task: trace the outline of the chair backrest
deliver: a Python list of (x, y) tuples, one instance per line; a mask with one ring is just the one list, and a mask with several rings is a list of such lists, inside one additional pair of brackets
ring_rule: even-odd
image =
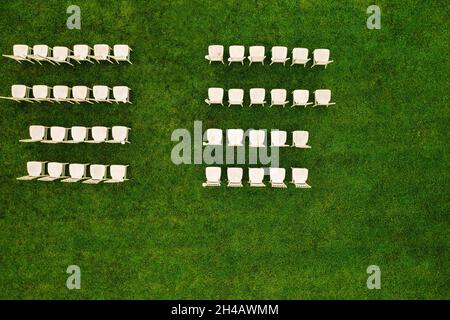
[(43, 99), (48, 98), (49, 96), (49, 87), (46, 85), (34, 85), (32, 88), (34, 98)]
[(208, 143), (214, 145), (221, 145), (222, 143), (223, 134), (221, 129), (207, 129), (206, 131), (206, 135)]
[(275, 59), (284, 59), (287, 57), (288, 49), (287, 47), (281, 46), (275, 46), (273, 47), (272, 48), (272, 57)]
[(55, 178), (59, 177), (63, 174), (63, 170), (64, 164), (57, 162), (49, 162), (47, 165), (47, 169), (49, 176)]
[(230, 101), (235, 101), (239, 102), (243, 100), (244, 94), (244, 90), (242, 89), (229, 89), (228, 92), (228, 96)]
[(11, 86), (11, 93), (13, 98), (25, 98), (27, 94), (27, 87), (24, 85), (17, 85), (17, 84)]
[(253, 57), (264, 57), (265, 53), (265, 47), (263, 46), (251, 46), (249, 49), (249, 55)]
[(93, 164), (89, 166), (90, 172), (91, 178), (97, 180), (104, 179), (106, 175), (106, 165)]
[(88, 45), (80, 44), (76, 44), (78, 45), (74, 45), (73, 49), (74, 53), (74, 56), (76, 56), (76, 58), (82, 60), (87, 59), (88, 56), (90, 52), (90, 49)]
[(128, 58), (130, 53), (130, 48), (128, 45), (122, 44), (117, 44), (113, 46), (113, 53), (116, 58)]
[(265, 98), (265, 89), (261, 88), (254, 88), (250, 89), (250, 96), (251, 102), (263, 102)]
[(330, 50), (328, 49), (316, 49), (313, 51), (314, 59), (315, 60), (319, 62), (325, 62), (329, 61), (330, 54)]
[(71, 135), (73, 140), (76, 141), (81, 142), (87, 140), (88, 130), (86, 127), (78, 126), (73, 126), (71, 129)]
[(331, 90), (327, 89), (319, 89), (315, 91), (315, 97), (316, 101), (320, 104), (328, 104), (331, 100)]
[(221, 101), (223, 98), (224, 93), (224, 89), (222, 88), (209, 88), (208, 91), (208, 98), (213, 101)]
[(85, 176), (86, 164), (72, 163), (70, 164), (69, 165), (69, 173), (71, 178), (80, 179), (84, 177)]
[(287, 131), (273, 130), (271, 132), (271, 142), (272, 146), (281, 146), (285, 145), (287, 138)]
[(302, 146), (307, 144), (309, 137), (309, 132), (307, 131), (294, 131), (293, 134), (293, 141), (296, 146)]
[(263, 130), (249, 130), (249, 138), (250, 146), (263, 146), (265, 141), (265, 131)]
[(95, 126), (91, 128), (91, 133), (94, 141), (103, 141), (107, 139), (108, 133), (108, 129), (107, 127), (99, 126)]
[(100, 58), (105, 59), (109, 56), (110, 52), (110, 49), (108, 45), (106, 44), (97, 44), (93, 46), (94, 51), (94, 55), (96, 58)]
[(306, 183), (308, 176), (308, 169), (304, 168), (292, 168), (292, 179), (294, 183)]
[(53, 126), (50, 128), (50, 132), (51, 140), (54, 141), (64, 141), (64, 140), (66, 137), (66, 128), (57, 126)]
[(75, 99), (79, 99), (83, 100), (87, 98), (88, 98), (89, 95), (87, 94), (89, 93), (88, 88), (87, 86), (74, 86), (72, 89), (72, 94)]
[(287, 91), (284, 89), (272, 89), (271, 92), (271, 98), (273, 102), (284, 102), (286, 101)]
[(229, 181), (230, 182), (234, 183), (238, 183), (242, 181), (243, 174), (243, 170), (242, 168), (238, 168), (230, 167), (232, 168), (227, 168), (227, 177)]
[(208, 182), (219, 182), (221, 177), (221, 168), (219, 167), (207, 167), (205, 170), (205, 172), (206, 178)]
[(125, 102), (128, 100), (129, 96), (129, 88), (126, 86), (114, 86), (113, 89), (113, 93), (114, 99), (120, 101)]
[(44, 126), (38, 125), (31, 125), (29, 128), (29, 134), (31, 139), (34, 140), (40, 140), (44, 139), (45, 135), (46, 128)]
[(244, 136), (244, 130), (242, 129), (228, 129), (227, 132), (228, 145), (241, 145), (243, 144)]
[(305, 104), (308, 102), (309, 98), (309, 92), (308, 90), (298, 89), (293, 91), (293, 99), (295, 103), (301, 104)]
[(124, 126), (113, 126), (112, 129), (112, 137), (114, 141), (124, 141), (127, 139), (128, 135), (128, 128)]
[(30, 47), (27, 45), (25, 45), (17, 44), (13, 46), (13, 55), (17, 57), (24, 58), (25, 58), (29, 55), (30, 51)]
[(49, 57), (50, 48), (46, 45), (34, 45), (33, 48), (33, 53), (35, 56), (44, 57)]
[(308, 57), (309, 52), (307, 48), (294, 48), (292, 52), (293, 58), (294, 59), (299, 59), (306, 60)]
[(264, 169), (262, 168), (249, 168), (249, 178), (250, 182), (255, 183), (262, 183), (262, 182), (264, 178)]
[(243, 58), (245, 53), (245, 47), (240, 45), (233, 45), (229, 47), (229, 53), (230, 57), (235, 58)]
[(69, 49), (66, 47), (61, 46), (57, 46), (53, 48), (52, 53), (53, 57), (57, 60), (62, 61), (66, 60), (69, 54)]
[(68, 86), (61, 85), (57, 85), (53, 87), (53, 94), (54, 98), (59, 99), (65, 99), (69, 98), (69, 90), (70, 90)]
[(111, 165), (110, 168), (110, 174), (112, 179), (115, 180), (123, 181), (126, 177), (127, 166), (125, 165)]
[(35, 177), (43, 175), (44, 171), (44, 165), (42, 162), (36, 161), (31, 161), (27, 162), (27, 171), (29, 176)]
[(93, 94), (95, 99), (100, 100), (107, 100), (109, 97), (109, 89), (107, 86), (101, 85), (94, 85), (92, 91), (93, 89)]
[(208, 55), (211, 57), (222, 57), (224, 53), (224, 47), (221, 45), (210, 45), (208, 48)]
[(273, 183), (283, 183), (285, 178), (285, 169), (283, 168), (270, 168), (270, 178)]

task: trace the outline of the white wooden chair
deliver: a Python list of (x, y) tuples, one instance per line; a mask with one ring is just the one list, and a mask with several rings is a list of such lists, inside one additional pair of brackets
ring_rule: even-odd
[(53, 65), (55, 65), (55, 63), (51, 60), (52, 54), (52, 50), (49, 46), (45, 45), (34, 45), (33, 48), (33, 53), (27, 57), (39, 63), (39, 64), (43, 64), (40, 62), (44, 61), (48, 62)]
[(292, 147), (303, 148), (311, 148), (311, 146), (307, 145), (309, 137), (309, 132), (307, 131), (293, 131), (292, 133), (293, 139), (293, 143)]
[(93, 104), (91, 97), (91, 93), (92, 89), (87, 87), (88, 86), (76, 86), (72, 87), (72, 94), (73, 98), (70, 100), (78, 104), (85, 102), (92, 104)]
[(18, 141), (28, 143), (33, 142), (40, 142), (47, 139), (47, 129), (49, 128), (41, 125), (31, 125), (29, 128), (29, 132), (30, 138), (28, 139), (22, 139)]
[(72, 66), (74, 65), (70, 62), (72, 52), (73, 51), (68, 48), (63, 46), (55, 46), (57, 47), (53, 47), (52, 53), (52, 57), (50, 58), (49, 59), (59, 65), (60, 63), (68, 64)]
[(263, 147), (267, 146), (265, 144), (266, 132), (263, 130), (249, 130), (249, 147)]
[(62, 143), (67, 140), (68, 133), (69, 129), (67, 128), (62, 127), (58, 126), (54, 126), (50, 127), (50, 139), (48, 140), (41, 140), (41, 143), (54, 144)]
[(284, 107), (286, 107), (284, 106), (290, 102), (286, 100), (287, 96), (287, 91), (284, 89), (272, 89), (271, 92), (271, 103), (270, 107), (274, 106), (275, 105), (280, 105)]
[(296, 188), (311, 188), (311, 186), (307, 184), (308, 174), (308, 169), (304, 168), (292, 168), (292, 179), (291, 183), (293, 183), (294, 184)]
[(32, 89), (32, 88), (29, 87), (24, 85), (12, 85), (11, 88), (11, 97), (0, 97), (2, 99), (12, 100), (17, 102), (21, 102), (23, 101), (31, 103), (33, 103), (33, 98), (30, 97), (30, 93)]
[(52, 162), (48, 162), (47, 167), (47, 169), (48, 175), (44, 177), (36, 179), (39, 181), (51, 182), (56, 180), (68, 178), (65, 175), (65, 170), (67, 163)]
[(113, 101), (117, 103), (127, 103), (132, 104), (130, 101), (130, 93), (131, 89), (129, 87), (125, 86), (115, 86), (112, 88), (113, 96), (114, 100)]
[(243, 146), (244, 140), (244, 130), (242, 129), (228, 129), (227, 132), (228, 147), (236, 147)]
[(287, 143), (286, 145), (287, 137), (287, 133), (286, 131), (276, 130), (272, 130), (271, 133), (271, 146), (276, 147), (288, 147)]
[(249, 181), (250, 187), (264, 187), (266, 186), (263, 181), (265, 174), (265, 172), (263, 168), (249, 168)]
[(93, 93), (93, 97), (94, 97), (93, 101), (100, 103), (104, 102), (109, 103), (111, 104), (112, 102), (110, 98), (110, 93), (112, 89), (110, 87), (103, 85), (94, 85), (92, 89)]
[(321, 65), (325, 66), (326, 69), (327, 65), (333, 62), (333, 60), (329, 60), (330, 56), (330, 50), (328, 49), (315, 49), (313, 52), (313, 64), (311, 67), (311, 68), (317, 65)]
[(57, 103), (66, 102), (73, 104), (74, 102), (72, 101), (71, 94), (71, 90), (72, 89), (67, 86), (63, 85), (56, 85), (52, 88), (53, 94), (53, 98), (50, 100), (57, 102)]
[(11, 55), (7, 55), (3, 54), (3, 56), (14, 60), (20, 63), (23, 61), (26, 61), (31, 63), (34, 64), (34, 62), (28, 58), (32, 55), (32, 48), (27, 45), (17, 44), (16, 43), (13, 47), (13, 54)]
[(70, 177), (61, 181), (61, 182), (72, 183), (78, 182), (87, 179), (87, 167), (89, 164), (72, 163), (70, 164), (69, 165), (69, 173)]
[(109, 129), (108, 127), (100, 126), (93, 126), (91, 129), (92, 140), (87, 140), (84, 142), (89, 143), (93, 143), (95, 144), (107, 142), (105, 141), (108, 140), (108, 135)]
[(228, 104), (229, 108), (231, 105), (240, 105), (242, 108), (243, 106), (244, 90), (242, 89), (229, 89), (228, 92)]
[(277, 188), (287, 188), (287, 186), (284, 182), (285, 176), (285, 171), (287, 171), (283, 168), (271, 168), (269, 169), (270, 177), (270, 182), (272, 187)]
[(234, 62), (237, 62), (242, 64), (243, 65), (244, 64), (245, 54), (245, 47), (240, 45), (233, 45), (229, 47), (229, 57), (228, 59), (229, 65)]
[(124, 44), (117, 44), (113, 46), (113, 54), (112, 58), (118, 63), (125, 61), (131, 64), (132, 64), (131, 60), (130, 59), (131, 52), (133, 51), (128, 45)]
[(94, 62), (89, 58), (92, 56), (93, 48), (87, 45), (83, 44), (78, 44), (73, 46), (73, 53), (74, 54), (69, 57), (74, 60), (79, 64), (81, 64), (81, 62), (86, 61), (92, 64), (94, 64)]
[(223, 139), (223, 133), (221, 129), (210, 128), (212, 129), (206, 129), (206, 142), (203, 142), (203, 145), (222, 145)]
[(261, 88), (253, 88), (249, 90), (250, 100), (250, 107), (253, 105), (262, 105), (264, 108), (265, 102), (266, 104), (265, 97), (265, 89)]
[(70, 130), (71, 138), (73, 139), (63, 141), (63, 143), (74, 144), (80, 143), (84, 143), (88, 138), (88, 136), (89, 128), (81, 126), (72, 126)]
[(208, 105), (217, 104), (219, 104), (223, 106), (223, 102), (224, 90), (223, 88), (209, 88), (208, 91), (208, 98), (204, 100)]
[(313, 104), (312, 102), (308, 102), (309, 98), (309, 90), (297, 89), (292, 92), (293, 96), (293, 105), (290, 107), (292, 108), (296, 106), (302, 106), (307, 107), (305, 106)]
[(287, 57), (288, 52), (288, 48), (283, 46), (274, 46), (271, 51), (272, 51), (271, 63), (269, 64), (271, 65), (274, 63), (281, 63), (284, 65), (290, 58)]
[(112, 50), (110, 46), (106, 44), (98, 44), (94, 45), (93, 50), (94, 54), (88, 57), (92, 58), (99, 63), (102, 61), (107, 61), (113, 64), (110, 53), (111, 53), (111, 49)]
[(264, 65), (264, 61), (266, 57), (265, 54), (265, 47), (263, 46), (250, 46), (249, 49), (249, 53), (248, 60), (250, 61), (249, 65), (251, 65), (253, 63), (262, 63), (262, 65)]
[(291, 66), (295, 65), (296, 64), (302, 65), (305, 67), (307, 63), (307, 62), (311, 60), (308, 56), (309, 54), (309, 50), (306, 48), (294, 48), (292, 51), (292, 62)]
[(97, 184), (101, 182), (106, 180), (107, 170), (108, 165), (94, 164), (93, 164), (89, 166), (90, 177), (88, 180), (82, 181), (82, 183), (89, 184)]
[(203, 187), (219, 187), (221, 184), (221, 180), (220, 182), (221, 176), (221, 168), (219, 167), (206, 167), (205, 170), (206, 180), (207, 181), (202, 184)]
[(320, 106), (325, 106), (327, 107), (335, 104), (334, 102), (330, 102), (331, 100), (331, 90), (327, 89), (319, 89), (314, 92), (315, 98), (315, 102), (313, 106), (313, 107)]
[(215, 61), (220, 62), (223, 64), (224, 64), (223, 57), (224, 59), (224, 46), (220, 45), (211, 45), (209, 46), (208, 47), (208, 55), (205, 56), (205, 59), (208, 60), (210, 64)]
[(111, 179), (107, 179), (103, 182), (105, 183), (120, 183), (125, 181), (128, 180), (126, 177), (128, 165), (111, 165), (110, 167), (110, 171)]
[(228, 182), (227, 186), (230, 187), (243, 187), (242, 181), (243, 175), (243, 169), (241, 168), (233, 167), (229, 167), (231, 168), (227, 168), (227, 174)]
[(36, 179), (45, 176), (45, 165), (46, 161), (31, 161), (27, 162), (27, 171), (28, 175), (16, 178), (18, 180), (23, 180), (27, 181)]
[(32, 92), (33, 96), (32, 100), (35, 101), (40, 102), (44, 101), (53, 103), (51, 96), (52, 87), (50, 87), (46, 85), (34, 85), (32, 88)]
[(105, 142), (109, 143), (122, 144), (130, 143), (128, 139), (129, 131), (131, 129), (125, 126), (113, 126), (111, 130), (112, 139)]

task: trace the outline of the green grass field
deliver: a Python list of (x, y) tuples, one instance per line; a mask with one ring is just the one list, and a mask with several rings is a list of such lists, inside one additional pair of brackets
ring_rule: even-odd
[[(450, 298), (449, 281), (449, 98), (449, 6), (447, 1), (184, 1), (23, 1), (0, 1), (0, 54), (11, 54), (14, 43), (72, 46), (78, 43), (127, 43), (133, 48), (132, 63), (66, 66), (19, 64), (5, 58), (0, 59), (0, 95), (9, 95), (11, 84), (128, 85), (132, 90), (132, 105), (21, 104), (5, 100), (0, 101), (0, 299), (333, 299)], [(310, 190), (289, 189), (202, 188), (205, 165), (173, 165), (170, 156), (174, 145), (170, 137), (175, 128), (193, 129), (194, 120), (203, 120), (203, 128), (257, 128), (310, 131), (310, 150), (282, 148), (280, 167), (305, 167), (310, 169)], [(235, 44), (294, 47), (329, 48), (335, 62), (327, 68), (248, 65), (209, 65), (204, 58), (209, 44)], [(248, 89), (252, 87), (298, 89), (331, 88), (335, 107), (317, 109), (209, 107), (204, 103), (208, 87)], [(26, 172), (27, 160), (130, 164), (131, 181), (115, 186), (15, 181)], [(131, 126), (130, 145), (52, 145), (19, 143), (31, 124), (71, 126), (124, 125)], [(73, 3), (81, 6), (81, 30), (66, 29), (66, 8)], [(81, 267), (81, 290), (66, 289), (66, 268), (73, 263)], [(381, 267), (382, 290), (367, 290), (367, 266), (374, 264)], [(367, 9), (372, 3), (381, 6), (381, 30), (366, 29)]]

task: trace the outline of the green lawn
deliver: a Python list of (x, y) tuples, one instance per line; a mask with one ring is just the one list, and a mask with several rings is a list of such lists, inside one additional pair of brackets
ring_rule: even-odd
[[(0, 299), (186, 299), (329, 299), (450, 298), (449, 283), (449, 98), (449, 6), (447, 1), (135, 1), (40, 1), (0, 1), (0, 54), (10, 54), (14, 43), (61, 45), (108, 43), (128, 43), (133, 49), (132, 64), (61, 66), (19, 64), (5, 58), (0, 59), (0, 95), (9, 95), (11, 84), (128, 85), (132, 90), (132, 105), (21, 104), (5, 100), (0, 101)], [(173, 165), (170, 155), (175, 143), (171, 141), (172, 131), (180, 127), (192, 130), (194, 120), (203, 120), (203, 128), (257, 128), (310, 131), (311, 150), (281, 149), (281, 167), (305, 167), (310, 169), (310, 190), (289, 189), (202, 188), (205, 165)], [(233, 45), (284, 45), (289, 47), (330, 48), (333, 62), (327, 69), (274, 66), (209, 65), (204, 58), (209, 44)], [(209, 107), (204, 103), (208, 87), (248, 88), (255, 87), (297, 89), (331, 88), (335, 107), (317, 109)], [(118, 185), (90, 185), (15, 181), (16, 177), (26, 174), (27, 160), (130, 164), (131, 181)], [(131, 126), (130, 145), (65, 145), (19, 144), (31, 124), (71, 126), (124, 125)], [(366, 267), (373, 264), (381, 266), (382, 290), (366, 289)], [(66, 29), (66, 8), (73, 3), (81, 6), (81, 30)], [(81, 290), (66, 289), (66, 267), (72, 264), (81, 266)], [(377, 3), (381, 9), (381, 30), (366, 29), (367, 7)]]

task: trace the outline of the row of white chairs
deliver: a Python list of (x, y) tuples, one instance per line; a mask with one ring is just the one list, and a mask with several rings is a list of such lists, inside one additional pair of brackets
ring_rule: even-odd
[(16, 84), (11, 86), (11, 97), (0, 96), (1, 99), (13, 100), (19, 102), (23, 101), (33, 103), (34, 101), (41, 102), (61, 103), (66, 102), (73, 104), (77, 104), (85, 102), (90, 104), (97, 103), (127, 103), (131, 104), (130, 97), (130, 88), (126, 86), (115, 86), (111, 88), (105, 85), (95, 85), (91, 88), (84, 86), (75, 86), (71, 88), (64, 85), (57, 85), (52, 87), (45, 85), (35, 85), (31, 87)]
[(53, 65), (68, 64), (72, 66), (71, 60), (75, 61), (79, 64), (84, 61), (94, 63), (93, 60), (99, 63), (102, 61), (107, 61), (114, 64), (113, 60), (118, 63), (126, 61), (131, 64), (130, 57), (132, 49), (127, 44), (118, 44), (113, 46), (113, 48), (106, 44), (97, 44), (92, 47), (84, 44), (78, 44), (73, 46), (73, 50), (63, 46), (56, 46), (52, 48), (47, 45), (39, 44), (32, 47), (21, 44), (17, 44), (13, 46), (13, 55), (2, 55), (5, 57), (10, 58), (20, 63), (24, 60), (31, 63), (38, 62), (40, 65), (43, 62), (48, 62)]
[[(312, 148), (308, 145), (309, 135), (309, 131), (292, 131), (292, 145), (286, 144), (287, 140), (287, 132), (280, 130), (271, 130), (270, 133), (271, 147), (286, 147), (290, 146), (300, 148)], [(227, 146), (232, 147), (237, 147), (244, 146), (245, 135), (243, 129), (226, 129), (227, 142)], [(248, 131), (249, 147), (267, 147), (266, 134), (266, 130), (256, 130), (252, 129)], [(222, 129), (211, 128), (206, 130), (206, 142), (203, 142), (204, 145), (223, 145), (223, 133)]]
[[(57, 126), (48, 127), (40, 125), (31, 125), (29, 128), (29, 132), (30, 138), (19, 140), (21, 142), (38, 142), (51, 144), (66, 143), (70, 144), (83, 143), (109, 143), (124, 144), (129, 143), (128, 137), (130, 128), (123, 126), (113, 126), (112, 128), (101, 126), (86, 127), (80, 126), (74, 126), (68, 128)], [(111, 133), (112, 139), (109, 139), (109, 132), (111, 128)], [(89, 139), (89, 132), (91, 132), (92, 139)], [(50, 138), (48, 138), (48, 131), (50, 131)], [(70, 133), (71, 140), (69, 138), (69, 131)]]
[[(331, 101), (331, 90), (327, 89), (319, 89), (314, 91), (314, 103), (309, 101), (309, 90), (297, 89), (292, 92), (292, 107), (299, 106), (305, 106), (312, 105), (313, 107), (318, 106), (328, 106), (336, 104)], [(287, 99), (287, 89), (273, 89), (270, 91), (271, 99), (270, 107), (278, 105), (285, 107), (289, 102)], [(208, 105), (217, 104), (224, 105), (224, 89), (215, 87), (208, 89), (208, 98), (204, 100)], [(265, 106), (266, 89), (262, 88), (253, 88), (249, 90), (250, 102), (249, 106), (256, 105), (260, 105)], [(228, 106), (237, 105), (243, 107), (244, 103), (244, 89), (228, 89)]]
[[(312, 56), (313, 62), (311, 68), (317, 65), (321, 65), (326, 66), (334, 61), (330, 59), (330, 49), (315, 49)], [(253, 63), (262, 63), (264, 66), (264, 61), (266, 57), (265, 52), (265, 46), (249, 46), (249, 56), (247, 57), (250, 66)], [(271, 50), (272, 56), (270, 66), (274, 63), (283, 63), (283, 66), (290, 59), (288, 56), (288, 48), (284, 46), (274, 46)], [(292, 51), (292, 62), (291, 66), (297, 64), (305, 66), (311, 59), (309, 56), (309, 50), (306, 48), (294, 48)], [(244, 64), (245, 56), (245, 47), (241, 45), (233, 45), (229, 47), (229, 57), (228, 59), (229, 65), (234, 62)], [(210, 63), (215, 61), (224, 63), (224, 46), (220, 45), (210, 45), (208, 48), (208, 53), (205, 57)]]
[[(208, 167), (205, 169), (206, 181), (201, 185), (204, 187), (217, 187), (221, 186), (221, 176), (222, 172), (221, 167)], [(270, 177), (269, 183), (275, 188), (288, 188), (285, 183), (286, 169), (282, 168), (268, 168), (268, 173)], [(264, 178), (266, 174), (266, 170), (263, 168), (248, 168), (248, 180), (250, 187), (265, 187)], [(227, 168), (227, 187), (243, 187), (243, 168), (235, 167)], [(304, 168), (292, 168), (292, 178), (291, 183), (295, 185), (298, 188), (311, 188), (311, 186), (307, 184), (308, 174), (308, 169)]]
[[(126, 181), (127, 169), (128, 165), (108, 165), (96, 164), (68, 163), (37, 161), (29, 161), (27, 164), (27, 171), (28, 175), (17, 178), (17, 180), (35, 180), (49, 182), (59, 180), (70, 183), (82, 181), (82, 183), (91, 184), (97, 184), (101, 182), (110, 183), (117, 183)], [(66, 166), (69, 165), (69, 176), (66, 176)], [(109, 166), (110, 178), (106, 176)], [(87, 168), (89, 167), (90, 176), (87, 176)]]

